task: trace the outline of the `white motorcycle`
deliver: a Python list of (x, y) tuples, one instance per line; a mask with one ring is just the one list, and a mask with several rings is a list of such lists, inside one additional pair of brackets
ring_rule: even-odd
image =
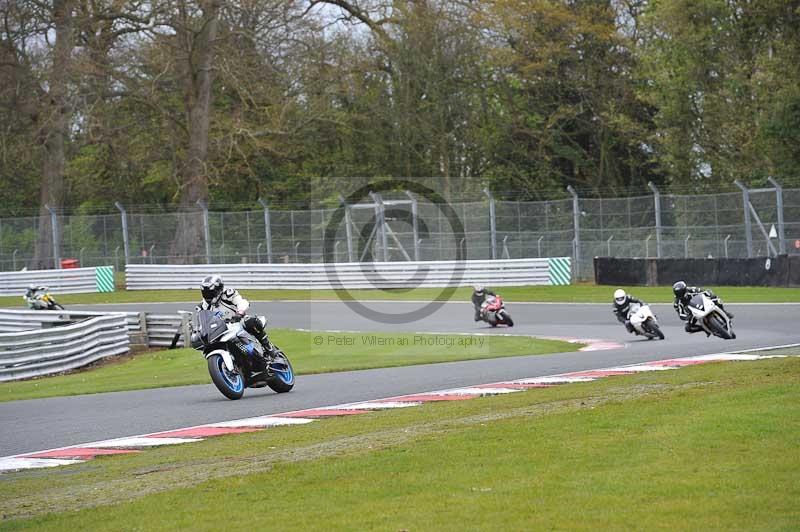
[(724, 339), (735, 339), (736, 336), (732, 328), (732, 321), (724, 311), (717, 305), (708, 292), (695, 294), (688, 303), (688, 308), (697, 323), (708, 333)]
[(637, 303), (631, 303), (628, 315), (628, 319), (636, 332), (650, 339), (658, 338), (663, 340), (665, 337), (658, 324), (656, 317), (647, 304), (641, 305)]

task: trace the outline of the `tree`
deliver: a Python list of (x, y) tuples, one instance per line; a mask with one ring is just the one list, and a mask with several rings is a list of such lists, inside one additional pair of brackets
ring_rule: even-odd
[(608, 2), (592, 0), (567, 2), (555, 0), (501, 0), (492, 4), (485, 14), (487, 26), (493, 30), (492, 63), (496, 71), (492, 92), (495, 121), (490, 125), (495, 154), (489, 173), (498, 177), (504, 187), (523, 190), (532, 195), (543, 189), (563, 188), (565, 182), (580, 186), (597, 193), (611, 191), (623, 194), (630, 186), (641, 187), (652, 177), (647, 162), (648, 154), (642, 145), (650, 126), (650, 111), (635, 93), (634, 62), (631, 52), (632, 43), (617, 28), (617, 13)]
[(773, 174), (793, 176), (800, 167), (796, 149), (787, 150), (787, 140), (800, 138), (800, 123), (794, 110), (798, 101), (800, 46), (800, 2), (777, 0), (742, 1), (738, 0), (660, 0), (649, 5), (643, 14), (641, 57), (645, 75), (649, 80), (642, 92), (658, 110), (656, 118), (658, 129), (651, 142), (661, 167), (673, 183), (694, 188), (715, 188), (739, 178), (758, 182)]

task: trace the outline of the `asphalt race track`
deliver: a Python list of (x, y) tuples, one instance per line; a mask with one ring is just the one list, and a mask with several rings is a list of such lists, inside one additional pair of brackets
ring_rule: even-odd
[[(247, 390), (242, 401), (228, 401), (212, 384), (0, 403), (0, 457), (99, 440), (140, 434), (261, 415), (518, 378), (531, 377), (701, 354), (800, 343), (800, 304), (728, 305), (733, 314), (737, 340), (725, 341), (700, 333), (688, 335), (669, 305), (653, 305), (667, 340), (649, 341), (629, 335), (611, 314), (611, 304), (507, 304), (517, 327), (493, 329), (482, 323), (473, 323), (470, 303), (448, 303), (423, 320), (400, 324), (381, 323), (355, 313), (342, 302), (254, 302), (254, 313), (269, 315), (271, 327), (329, 330), (404, 332), (452, 332), (549, 336), (602, 339), (626, 344), (617, 349), (483, 360), (303, 376), (299, 376), (293, 392), (279, 395), (267, 389)], [(191, 303), (104, 305), (77, 308), (100, 310), (153, 311), (163, 313), (194, 309)], [(368, 307), (386, 313), (410, 312), (423, 306), (413, 302), (369, 302)], [(198, 353), (197, 364), (204, 365), (203, 357)]]

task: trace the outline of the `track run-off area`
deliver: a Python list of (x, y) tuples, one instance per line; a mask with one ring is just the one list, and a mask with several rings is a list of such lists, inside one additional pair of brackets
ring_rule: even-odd
[[(162, 388), (0, 403), (0, 424), (14, 429), (0, 433), (0, 457), (92, 442), (267, 415), (439, 390), (676, 358), (800, 343), (800, 330), (797, 326), (800, 304), (731, 304), (727, 307), (735, 314), (736, 340), (725, 341), (700, 333), (687, 335), (670, 305), (652, 304), (667, 338), (662, 342), (629, 335), (614, 318), (609, 304), (509, 303), (508, 308), (518, 325), (512, 328), (492, 328), (483, 323), (473, 323), (470, 303), (447, 302), (425, 319), (398, 324), (381, 323), (358, 314), (341, 301), (275, 302), (253, 302), (251, 313), (268, 315), (271, 327), (317, 330), (376, 332), (417, 332), (503, 334), (593, 340), (600, 349), (543, 355), (495, 358), (487, 351), (486, 359), (300, 376), (292, 393), (278, 395), (267, 389), (247, 390), (243, 399), (234, 402), (223, 398), (212, 384)], [(133, 310), (166, 313), (193, 309), (193, 303), (136, 304), (77, 306), (71, 308), (98, 310)], [(420, 307), (419, 302), (369, 302), (369, 308), (386, 313), (410, 312)], [(205, 364), (199, 352), (196, 363)]]

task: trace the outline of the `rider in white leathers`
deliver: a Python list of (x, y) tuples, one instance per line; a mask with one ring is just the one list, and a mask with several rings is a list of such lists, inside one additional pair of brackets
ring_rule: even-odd
[(225, 288), (221, 276), (217, 275), (208, 275), (201, 281), (201, 291), (203, 299), (197, 307), (198, 310), (221, 310), (227, 320), (234, 321), (242, 321), (243, 329), (256, 338), (264, 348), (266, 356), (271, 358), (281, 352), (268, 338), (264, 323), (258, 316), (247, 316), (250, 305), (248, 300), (243, 297), (238, 291), (232, 288)]

